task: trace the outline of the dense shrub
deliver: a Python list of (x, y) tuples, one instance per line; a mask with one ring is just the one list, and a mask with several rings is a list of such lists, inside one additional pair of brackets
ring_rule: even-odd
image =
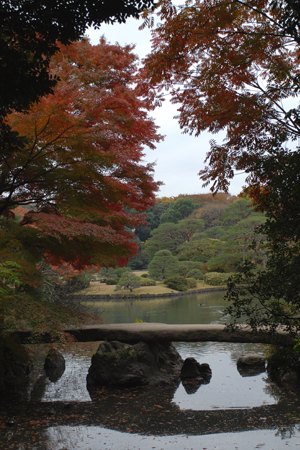
[(80, 275), (78, 275), (68, 280), (66, 284), (67, 284), (67, 292), (75, 292), (86, 288), (90, 286), (90, 279), (84, 276)]
[(277, 384), (281, 385), (282, 380), (287, 373), (295, 371), (299, 378), (300, 374), (300, 370), (299, 351), (296, 351), (297, 347), (293, 348), (284, 347), (280, 346), (272, 346), (274, 347), (269, 347), (269, 351), (267, 357), (267, 372), (273, 382), (274, 380)]
[(107, 279), (106, 282), (107, 285), (117, 285), (119, 280), (118, 278), (114, 278), (112, 279)]
[(112, 279), (116, 277), (117, 277), (115, 269), (111, 267), (107, 268), (106, 267), (102, 267), (99, 273), (99, 278), (102, 279), (106, 280), (107, 279)]
[(188, 284), (188, 288), (191, 289), (196, 288), (197, 286), (197, 282), (195, 278), (186, 278), (186, 280)]
[(219, 273), (224, 273), (226, 272), (225, 267), (225, 265), (223, 264), (213, 264), (215, 265), (210, 264), (210, 260), (208, 263), (208, 267), (211, 272), (216, 273), (216, 272)]
[(203, 280), (204, 275), (203, 274), (201, 270), (197, 269), (193, 269), (191, 270), (187, 273), (187, 277), (192, 278), (198, 279), (199, 280)]
[(148, 273), (145, 273), (141, 275), (141, 278), (147, 278), (148, 277)]
[(188, 283), (186, 278), (179, 276), (173, 276), (165, 279), (164, 283), (168, 288), (173, 289), (177, 291), (184, 291), (188, 290)]
[(150, 278), (144, 278), (140, 277), (141, 281), (141, 286), (154, 286), (156, 285), (156, 281)]
[(220, 272), (224, 273), (235, 272), (238, 268), (242, 262), (242, 254), (238, 253), (231, 253), (230, 255), (226, 254), (222, 254), (218, 256), (216, 256), (212, 258), (207, 261), (208, 268), (210, 272)]
[(228, 278), (234, 274), (232, 273), (225, 273), (213, 272), (209, 272), (204, 275), (204, 279), (207, 284), (215, 286), (224, 285), (226, 285)]
[(115, 273), (118, 278), (121, 278), (125, 273), (130, 272), (131, 274), (132, 270), (131, 268), (127, 266), (128, 267), (118, 267), (115, 269)]
[(185, 260), (183, 261), (179, 261), (178, 272), (179, 275), (182, 276), (187, 277), (189, 272), (192, 270), (196, 269), (201, 271), (203, 264), (204, 263), (198, 262), (187, 260), (189, 261)]

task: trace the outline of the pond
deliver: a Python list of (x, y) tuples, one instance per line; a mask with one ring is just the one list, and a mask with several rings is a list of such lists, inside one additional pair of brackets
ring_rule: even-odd
[(221, 323), (221, 318), (224, 307), (229, 303), (223, 299), (225, 292), (206, 292), (201, 294), (197, 294), (174, 297), (160, 298), (137, 300), (117, 300), (94, 302), (86, 302), (84, 304), (88, 311), (92, 313), (100, 313), (103, 319), (104, 323), (133, 323), (137, 319), (152, 323), (157, 322), (161, 323), (174, 324), (186, 323), (192, 324), (203, 323), (201, 324), (217, 323)]
[[(92, 355), (99, 343), (75, 344), (62, 349), (66, 362), (66, 369), (61, 378), (54, 382), (47, 377), (43, 369), (43, 362), (47, 347), (40, 345), (29, 387), (18, 400), (7, 404), (1, 402), (0, 449), (37, 450), (69, 450), (73, 449), (100, 450), (147, 449), (168, 450), (216, 449), (231, 450), (300, 448), (299, 416), (300, 408), (300, 392), (280, 389), (268, 381), (265, 372), (252, 376), (241, 376), (236, 367), (236, 360), (242, 353), (253, 352), (263, 353), (263, 345), (209, 342), (205, 343), (176, 343), (176, 347), (183, 358), (193, 355), (200, 363), (207, 362), (213, 371), (210, 383), (202, 385), (189, 394), (181, 384), (176, 388), (141, 388), (118, 390), (105, 389), (89, 393), (86, 387), (86, 376)], [(150, 322), (181, 323), (218, 323), (222, 321), (221, 316), (225, 304), (222, 293), (206, 293), (175, 298), (135, 301), (118, 301), (95, 303), (86, 305), (90, 311), (102, 310), (104, 322), (134, 322), (136, 318)]]

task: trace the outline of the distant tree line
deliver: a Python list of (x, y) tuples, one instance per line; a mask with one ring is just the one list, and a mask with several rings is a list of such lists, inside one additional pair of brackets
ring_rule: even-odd
[[(191, 272), (196, 271), (196, 278), (201, 279), (206, 272), (232, 273), (238, 270), (239, 266), (247, 261), (251, 261), (258, 269), (264, 267), (266, 263), (266, 256), (264, 242), (264, 235), (256, 231), (266, 221), (263, 213), (255, 211), (251, 201), (247, 198), (238, 198), (223, 194), (215, 196), (207, 193), (197, 197), (187, 196), (178, 197), (167, 202), (165, 197), (163, 202), (159, 199), (147, 214), (147, 225), (136, 230), (135, 239), (139, 244), (139, 250), (137, 258), (130, 260), (129, 265), (132, 269), (146, 269), (149, 265), (149, 275), (155, 279), (164, 278), (173, 274), (179, 274), (185, 277), (189, 276)], [(160, 274), (158, 266), (162, 266)]]

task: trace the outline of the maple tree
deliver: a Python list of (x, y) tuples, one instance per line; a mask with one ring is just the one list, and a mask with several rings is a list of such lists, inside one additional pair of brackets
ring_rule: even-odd
[(296, 41), (300, 44), (300, 15), (299, 0), (273, 0), (271, 3), (271, 8), (277, 8), (279, 16), (279, 24), (282, 28), (288, 35), (292, 35)]
[[(0, 294), (0, 337), (3, 344), (2, 331), (8, 328), (32, 326), (37, 330), (47, 331), (53, 334), (61, 325), (71, 321), (74, 323), (79, 320), (78, 316), (41, 301), (41, 293), (36, 289), (43, 283), (36, 265), (47, 247), (52, 249), (52, 259), (61, 261), (61, 251), (59, 247), (65, 245), (67, 260), (78, 266), (89, 263), (98, 250), (93, 247), (92, 235), (100, 237), (100, 227), (95, 222), (81, 234), (77, 232), (73, 223), (72, 237), (66, 238), (45, 231), (41, 237), (41, 227), (33, 226), (19, 226), (10, 209), (18, 204), (15, 197), (13, 204), (9, 203), (10, 196), (18, 190), (24, 194), (26, 173), (31, 181), (27, 186), (33, 190), (33, 195), (42, 192), (42, 175), (48, 173), (44, 179), (44, 198), (50, 199), (54, 200), (54, 191), (58, 192), (54, 175), (52, 181), (52, 191), (45, 183), (50, 181), (50, 157), (44, 171), (38, 180), (36, 175), (43, 166), (42, 145), (40, 155), (33, 160), (33, 147), (28, 151), (31, 142), (24, 135), (20, 136), (7, 120), (7, 115), (15, 111), (27, 111), (34, 102), (38, 102), (41, 96), (52, 93), (59, 78), (50, 69), (50, 59), (61, 49), (59, 42), (66, 45), (81, 38), (88, 26), (99, 27), (102, 22), (124, 22), (130, 16), (137, 17), (143, 8), (151, 6), (153, 0), (105, 0), (98, 2), (87, 0), (72, 0), (65, 2), (54, 0), (6, 0), (1, 2), (0, 10), (0, 139), (1, 169), (5, 169), (1, 179), (1, 199), (2, 215), (0, 215), (1, 267), (9, 267), (17, 259), (20, 263), (16, 274), (20, 287), (10, 292), (3, 288)], [(102, 225), (105, 241), (105, 227), (110, 238), (106, 248), (107, 254), (118, 253), (126, 258), (130, 252), (129, 245), (125, 245), (126, 235), (121, 232), (122, 220), (126, 221), (126, 213), (122, 217), (123, 207), (122, 198), (118, 206), (116, 200), (108, 196), (106, 200), (106, 213), (111, 207), (119, 217), (117, 230), (107, 225), (108, 213)], [(9, 358), (3, 361), (2, 349), (8, 354), (6, 344), (0, 348), (2, 366), (9, 365)], [(140, 169), (140, 182), (148, 181), (146, 170)], [(70, 221), (72, 217), (71, 208), (65, 212), (69, 220), (63, 225), (72, 228)], [(130, 161), (123, 173), (129, 180), (134, 171), (130, 174)], [(82, 195), (87, 190), (86, 177), (82, 174)], [(78, 254), (85, 251), (87, 256), (85, 260), (78, 261)], [(53, 151), (52, 169), (63, 167), (56, 164)], [(94, 185), (94, 200), (100, 203), (102, 199), (96, 198), (97, 187)], [(68, 190), (70, 194), (72, 182), (69, 177)], [(78, 224), (85, 223), (84, 218), (80, 217)], [(70, 159), (63, 168), (71, 167)], [(14, 185), (15, 180), (18, 184), (23, 176), (23, 180), (19, 186)], [(102, 257), (105, 251), (104, 245), (101, 247)], [(26, 216), (27, 223), (34, 220)], [(108, 258), (110, 263), (115, 262), (114, 258)], [(7, 175), (9, 171), (12, 176), (9, 181)], [(63, 224), (56, 221), (59, 229)], [(92, 192), (92, 177), (89, 187)], [(64, 149), (70, 153), (70, 146)], [(30, 169), (34, 177), (30, 178)], [(106, 167), (107, 174), (111, 169)], [(53, 146), (58, 143), (54, 139)], [(109, 219), (113, 220), (113, 213)]]
[(12, 0), (1, 2), (0, 9), (1, 38), (0, 53), (0, 60), (3, 69), (0, 73), (0, 116), (6, 115), (11, 109), (28, 109), (31, 103), (43, 95), (50, 93), (57, 82), (57, 78), (48, 71), (50, 59), (59, 49), (59, 42), (66, 45), (81, 38), (89, 26), (99, 27), (103, 23), (125, 22), (129, 16), (138, 17), (143, 8), (151, 6), (153, 0), (104, 0), (100, 2), (76, 0), (65, 1), (53, 0)]
[(57, 76), (49, 71), (50, 58), (59, 50), (58, 42), (67, 45), (72, 41), (80, 39), (89, 26), (99, 27), (103, 22), (125, 22), (128, 17), (138, 17), (143, 9), (152, 5), (153, 0), (104, 0), (96, 2), (91, 0), (71, 0), (67, 1), (53, 0), (3, 0), (0, 5), (0, 152), (5, 154), (23, 150), (24, 142), (23, 138), (12, 130), (5, 121), (5, 116), (13, 110), (28, 110), (31, 104), (39, 100), (40, 96), (46, 95), (52, 91), (58, 80)]
[(123, 265), (138, 247), (132, 240), (132, 235), (124, 227), (134, 228), (143, 220), (140, 215), (128, 212), (132, 207), (137, 211), (142, 211), (153, 205), (158, 184), (153, 180), (153, 166), (142, 162), (144, 145), (153, 148), (161, 138), (154, 123), (147, 113), (150, 105), (139, 97), (134, 87), (137, 59), (130, 46), (109, 45), (103, 37), (98, 46), (92, 46), (86, 39), (68, 46), (61, 46), (60, 51), (51, 59), (50, 70), (61, 78), (53, 94), (44, 97), (26, 114), (15, 112), (8, 117), (8, 124), (13, 130), (26, 137), (26, 146), (23, 151), (1, 156), (0, 195), (0, 214), (9, 219), (12, 210), (18, 206), (30, 205), (30, 210), (26, 212), (20, 223), (21, 228), (29, 228), (37, 236), (33, 246), (44, 249), (46, 261), (55, 265), (65, 261), (78, 269), (92, 264)]
[[(142, 222), (142, 216), (132, 211), (140, 212), (154, 204), (154, 195), (159, 185), (153, 181), (153, 167), (143, 162), (143, 146), (153, 148), (160, 139), (153, 121), (148, 116), (149, 104), (137, 95), (135, 84), (137, 59), (130, 46), (108, 45), (103, 37), (98, 46), (92, 47), (86, 39), (66, 47), (60, 44), (60, 50), (51, 60), (48, 70), (59, 74), (60, 80), (53, 93), (40, 99), (27, 114), (15, 112), (6, 118), (6, 124), (15, 136), (22, 136), (22, 146), (9, 145), (9, 151), (0, 153), (0, 272), (6, 280), (0, 282), (0, 357), (2, 366), (11, 367), (10, 362), (25, 352), (13, 339), (6, 340), (6, 330), (32, 328), (38, 340), (40, 334), (48, 333), (54, 341), (65, 341), (65, 324), (79, 325), (90, 320), (102, 320), (78, 312), (67, 296), (69, 279), (88, 266), (125, 264), (138, 248), (128, 227), (132, 230)], [(0, 372), (0, 390), (16, 378), (11, 376), (5, 381), (5, 373)], [(57, 293), (55, 279), (63, 290)], [(13, 352), (14, 358), (7, 357)]]
[[(172, 102), (178, 104), (178, 120), (183, 132), (198, 135), (204, 130), (216, 133), (222, 130), (226, 130), (226, 137), (222, 143), (211, 140), (211, 148), (207, 155), (208, 166), (199, 173), (206, 186), (212, 180), (212, 191), (228, 190), (229, 182), (236, 171), (245, 171), (248, 175), (248, 183), (252, 184), (259, 183), (255, 169), (255, 162), (260, 158), (271, 153), (275, 147), (280, 147), (298, 138), (300, 134), (299, 109), (297, 102), (299, 87), (299, 50), (297, 34), (295, 30), (296, 22), (292, 31), (288, 26), (284, 27), (282, 23), (283, 19), (281, 8), (273, 8), (269, 0), (257, 0), (250, 2), (244, 2), (240, 0), (199, 0), (187, 1), (184, 6), (174, 7), (170, 1), (164, 0), (158, 13), (161, 21), (152, 32), (153, 36), (151, 54), (145, 59), (142, 74), (145, 88), (152, 87), (151, 93), (153, 101), (159, 103), (168, 92)], [(145, 23), (151, 23), (149, 16)]]

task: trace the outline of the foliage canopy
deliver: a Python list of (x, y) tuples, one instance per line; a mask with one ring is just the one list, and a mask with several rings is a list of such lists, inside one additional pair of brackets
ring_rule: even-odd
[[(184, 132), (198, 135), (204, 130), (216, 133), (222, 130), (226, 131), (226, 139), (221, 143), (211, 140), (211, 148), (207, 155), (208, 166), (199, 172), (205, 186), (212, 182), (212, 191), (228, 190), (229, 183), (236, 171), (246, 171), (248, 187), (246, 191), (254, 201), (258, 210), (265, 212), (266, 222), (259, 227), (259, 232), (265, 236), (266, 269), (258, 273), (250, 261), (245, 263), (239, 276), (229, 284), (228, 299), (233, 302), (227, 311), (231, 314), (233, 324), (242, 319), (255, 328), (264, 325), (274, 329), (281, 325), (286, 326), (289, 331), (299, 330), (299, 232), (298, 228), (299, 204), (299, 150), (294, 143), (300, 137), (299, 104), (300, 71), (299, 67), (300, 43), (299, 0), (255, 0), (247, 3), (242, 0), (187, 0), (183, 6), (175, 7), (170, 0), (164, 0), (158, 12), (162, 22), (154, 29), (152, 53), (146, 58), (143, 73), (145, 86), (151, 84), (153, 101), (157, 92), (163, 97), (166, 90), (170, 93), (173, 103), (179, 104), (178, 113), (179, 123)], [(242, 283), (249, 287), (242, 290), (238, 289), (236, 283)], [(145, 22), (152, 24), (148, 15)]]
[(59, 43), (66, 45), (81, 38), (89, 25), (98, 27), (104, 22), (124, 22), (129, 16), (138, 17), (143, 8), (151, 6), (153, 2), (149, 0), (105, 0), (98, 2), (87, 0), (72, 0), (68, 1), (50, 0), (6, 0), (1, 2), (0, 9), (0, 22), (1, 26), (0, 43), (0, 59), (2, 67), (0, 71), (0, 117), (4, 117), (11, 110), (21, 110), (28, 109), (30, 104), (38, 100), (40, 96), (51, 93), (57, 81), (57, 76), (48, 70), (51, 57), (59, 50)]
[(88, 26), (98, 27), (104, 22), (124, 22), (129, 17), (137, 17), (145, 7), (149, 7), (153, 4), (153, 0), (104, 0), (100, 1), (80, 0), (61, 1), (57, 0), (3, 0), (0, 7), (0, 153), (8, 154), (12, 152), (21, 151), (24, 145), (24, 139), (11, 129), (5, 120), (7, 114), (14, 110), (19, 111), (28, 110), (31, 104), (38, 101), (40, 97), (51, 93), (59, 78), (56, 73), (50, 73), (49, 69), (50, 59), (59, 49), (59, 42), (66, 45), (81, 38)]
[[(246, 264), (239, 275), (229, 283), (228, 299), (233, 303), (228, 310), (232, 317), (233, 326), (241, 317), (255, 328), (262, 326), (269, 326), (272, 330), (282, 325), (292, 332), (299, 331), (300, 278), (299, 274), (300, 256), (299, 188), (300, 156), (298, 152), (290, 154), (282, 153), (279, 159), (277, 155), (274, 159), (268, 158), (260, 165), (261, 175), (266, 171), (276, 171), (276, 175), (268, 183), (264, 190), (260, 190), (257, 196), (257, 204), (266, 211), (266, 222), (260, 227), (260, 231), (265, 233), (267, 237), (266, 245), (267, 251), (267, 260), (266, 269), (258, 274), (250, 264)], [(237, 287), (238, 282), (249, 286), (241, 291)]]
[(161, 215), (160, 220), (160, 224), (167, 223), (177, 223), (182, 220), (188, 217), (192, 212), (192, 211), (196, 209), (198, 205), (196, 203), (192, 198), (188, 197), (180, 197), (174, 202), (170, 204), (167, 211)]
[(281, 8), (272, 8), (269, 0), (261, 0), (253, 2), (218, 0), (198, 0), (186, 1), (184, 5), (176, 7), (168, 0), (164, 0), (158, 12), (161, 21), (153, 32), (153, 45), (151, 54), (147, 56), (142, 74), (145, 82), (144, 87), (152, 86), (153, 101), (158, 93), (162, 100), (166, 90), (169, 92), (173, 103), (178, 104), (178, 119), (183, 132), (198, 135), (205, 130), (215, 133), (226, 130), (226, 138), (222, 144), (218, 144), (215, 140), (211, 140), (211, 149), (207, 155), (208, 167), (200, 171), (200, 175), (206, 186), (212, 180), (212, 191), (228, 190), (229, 182), (236, 170), (242, 170), (249, 174), (248, 181), (251, 185), (259, 182), (255, 169), (257, 159), (270, 154), (276, 146), (297, 139), (300, 133), (299, 108), (294, 100), (294, 106), (284, 100), (297, 98), (299, 90), (299, 23), (295, 20), (291, 26), (283, 26), (284, 18)]
[(153, 166), (141, 163), (144, 145), (152, 148), (160, 139), (153, 121), (147, 117), (147, 103), (140, 99), (132, 86), (136, 70), (136, 59), (129, 46), (108, 45), (103, 37), (98, 46), (93, 46), (86, 40), (74, 43), (70, 47), (61, 46), (60, 51), (52, 59), (50, 65), (52, 72), (59, 73), (60, 81), (53, 94), (44, 97), (26, 114), (15, 112), (9, 116), (9, 126), (22, 135), (26, 135), (26, 145), (24, 151), (2, 156), (0, 164), (1, 169), (0, 184), (0, 213), (8, 218), (15, 206), (26, 205), (30, 209), (25, 212), (20, 227), (32, 226), (37, 230), (35, 246), (44, 247), (46, 259), (54, 265), (66, 261), (78, 269), (91, 264), (122, 265), (138, 246), (132, 242), (132, 234), (125, 230), (125, 226), (136, 227), (142, 220), (139, 215), (130, 213), (131, 208), (140, 211), (152, 205), (157, 185), (152, 178)]

